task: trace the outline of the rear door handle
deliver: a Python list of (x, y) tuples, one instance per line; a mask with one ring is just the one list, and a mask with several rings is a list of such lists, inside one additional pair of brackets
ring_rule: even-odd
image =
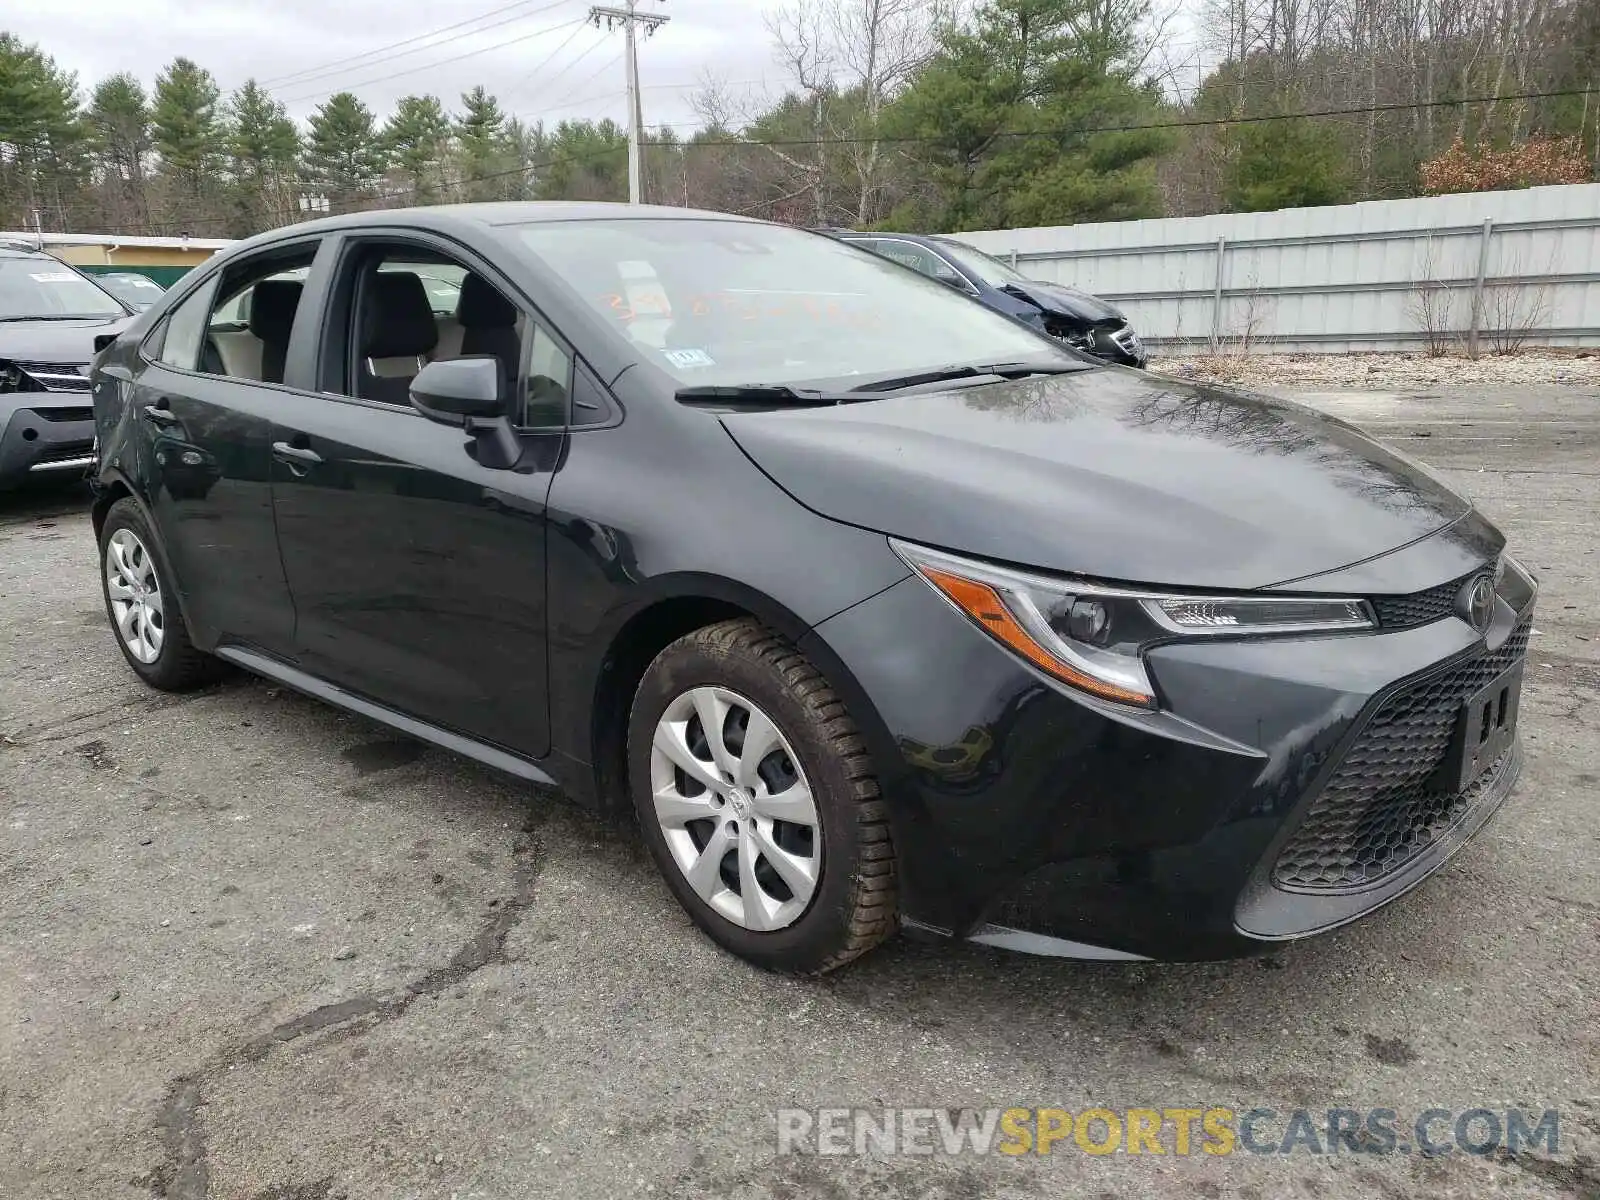
[(141, 410), (142, 416), (156, 424), (165, 425), (177, 424), (179, 418), (171, 411), (169, 398), (163, 396)]
[(275, 458), (290, 465), (310, 465), (319, 464), (324, 461), (322, 456), (308, 446), (302, 446), (283, 441), (273, 442), (272, 449)]

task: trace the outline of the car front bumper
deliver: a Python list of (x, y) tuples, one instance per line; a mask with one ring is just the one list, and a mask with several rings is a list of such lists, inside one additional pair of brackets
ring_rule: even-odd
[(89, 474), (94, 464), (95, 427), (90, 396), (82, 392), (20, 392), (0, 396), (0, 488), (16, 487), (30, 480), (81, 478)]
[(1149, 665), (1163, 699), (1161, 712), (1135, 712), (1068, 692), (1018, 663), (914, 577), (821, 624), (811, 636), (849, 672), (890, 804), (906, 926), (914, 931), (1082, 958), (1204, 960), (1252, 953), (1345, 924), (1397, 898), (1432, 873), (1484, 823), (1511, 791), (1521, 766), (1521, 747), (1510, 741), (1492, 766), (1459, 795), (1436, 785), (1466, 700), (1522, 663), (1531, 617), (1531, 596), (1519, 612), (1503, 597), (1486, 635), (1453, 615), (1409, 628), (1340, 637), (1174, 643), (1150, 652)]

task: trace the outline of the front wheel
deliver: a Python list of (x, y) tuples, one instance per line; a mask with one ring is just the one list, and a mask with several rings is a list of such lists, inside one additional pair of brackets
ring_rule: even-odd
[(700, 927), (725, 948), (764, 968), (805, 973), (825, 973), (868, 951), (891, 934), (897, 923), (895, 858), (884, 803), (858, 728), (823, 676), (797, 649), (753, 619), (738, 619), (701, 629), (669, 645), (648, 668), (634, 701), (629, 732), (629, 778), (643, 834), (674, 895)]

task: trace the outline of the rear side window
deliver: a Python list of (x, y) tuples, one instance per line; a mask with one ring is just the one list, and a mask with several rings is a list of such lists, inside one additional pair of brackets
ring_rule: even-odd
[(207, 322), (218, 285), (218, 276), (214, 276), (178, 304), (169, 316), (159, 336), (162, 340), (158, 358), (162, 362), (179, 370), (196, 371), (206, 332)]

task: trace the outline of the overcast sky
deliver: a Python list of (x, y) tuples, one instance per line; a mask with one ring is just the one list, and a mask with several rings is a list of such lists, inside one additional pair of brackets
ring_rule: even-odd
[[(591, 0), (531, 0), (515, 5), (493, 0), (138, 0), (132, 8), (98, 0), (39, 0), (9, 6), (2, 25), (28, 42), (36, 42), (64, 68), (77, 71), (85, 97), (99, 78), (131, 70), (148, 85), (171, 58), (185, 55), (212, 71), (226, 94), (253, 75), (285, 102), (301, 122), (322, 99), (338, 90), (352, 90), (383, 118), (400, 95), (432, 92), (456, 109), (460, 93), (480, 83), (499, 97), (505, 110), (528, 120), (610, 116), (625, 121), (622, 31), (607, 33), (584, 22)], [(670, 16), (672, 21), (641, 46), (646, 124), (694, 122), (688, 101), (707, 70), (716, 73), (739, 97), (781, 91), (781, 77), (763, 19), (781, 0), (641, 0), (640, 9)], [(471, 23), (354, 63), (340, 61), (462, 22)]]

